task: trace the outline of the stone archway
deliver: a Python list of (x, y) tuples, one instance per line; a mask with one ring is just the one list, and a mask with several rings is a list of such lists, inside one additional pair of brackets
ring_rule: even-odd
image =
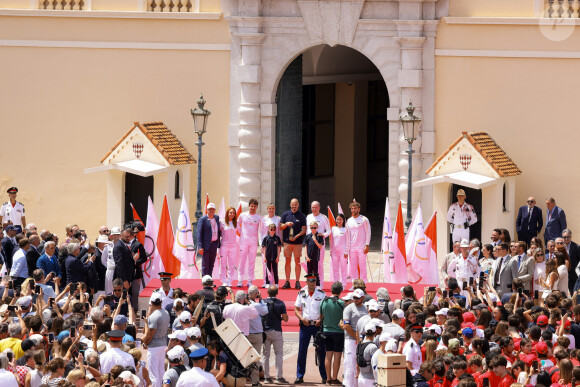
[[(418, 140), (413, 144), (416, 151), (413, 162), (415, 179), (422, 175), (426, 167), (432, 163), (434, 148), (434, 59), (435, 36), (439, 14), (445, 11), (445, 6), (436, 0), (396, 1), (279, 0), (275, 1), (255, 0), (230, 0), (224, 7), (232, 35), (231, 68), (231, 123), (229, 129), (230, 163), (230, 202), (240, 201), (246, 204), (250, 197), (259, 198), (261, 202), (273, 202), (276, 103), (275, 96), (278, 83), (287, 66), (302, 52), (322, 44), (341, 45), (355, 49), (366, 56), (379, 70), (388, 88), (391, 105), (387, 112), (389, 127), (389, 195), (394, 208), (398, 199), (406, 199), (407, 181), (407, 160), (400, 156), (406, 148), (398, 120), (399, 110), (411, 100), (423, 117)], [(421, 202), (424, 211), (431, 212), (430, 187), (413, 190), (415, 203)]]

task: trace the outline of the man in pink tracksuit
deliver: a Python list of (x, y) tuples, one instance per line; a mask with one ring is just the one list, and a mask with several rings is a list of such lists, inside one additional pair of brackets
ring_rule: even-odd
[(256, 213), (258, 206), (258, 201), (255, 199), (250, 199), (249, 204), (249, 211), (241, 214), (237, 221), (237, 231), (240, 236), (239, 243), (239, 248), (237, 257), (238, 279), (238, 287), (241, 287), (245, 276), (248, 280), (248, 287), (251, 286), (255, 276), (255, 267), (256, 255), (259, 244), (258, 236), (261, 225), (261, 216)]
[(365, 283), (368, 281), (367, 272), (367, 256), (369, 249), (371, 234), (370, 223), (368, 219), (360, 214), (360, 205), (357, 201), (350, 204), (351, 216), (348, 220), (346, 225), (347, 231), (347, 239), (346, 244), (345, 257), (349, 257), (349, 267), (351, 280), (358, 278), (362, 279)]

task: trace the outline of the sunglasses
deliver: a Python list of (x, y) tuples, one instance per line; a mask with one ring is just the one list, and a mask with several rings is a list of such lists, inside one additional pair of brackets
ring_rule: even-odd
[(528, 200), (527, 203), (535, 203), (535, 201), (532, 201)]
[(317, 227), (310, 227), (310, 229), (317, 229)]
[(358, 300), (362, 298), (363, 297), (353, 297), (354, 300)]
[(307, 282), (316, 282), (316, 279), (308, 279)]
[(571, 239), (571, 236), (563, 236), (563, 239)]
[(188, 319), (184, 320), (183, 319), (182, 323), (190, 323), (190, 320)]
[(113, 289), (113, 292), (120, 292), (123, 290), (121, 289)]

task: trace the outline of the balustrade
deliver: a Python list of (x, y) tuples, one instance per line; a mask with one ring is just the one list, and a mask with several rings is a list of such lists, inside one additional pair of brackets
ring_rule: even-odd
[(545, 0), (544, 7), (544, 17), (551, 18), (580, 18), (580, 0)]
[(148, 0), (147, 7), (148, 11), (157, 12), (193, 12), (193, 7), (191, 0)]
[(39, 5), (39, 9), (62, 10), (83, 10), (85, 3), (83, 0), (40, 0)]

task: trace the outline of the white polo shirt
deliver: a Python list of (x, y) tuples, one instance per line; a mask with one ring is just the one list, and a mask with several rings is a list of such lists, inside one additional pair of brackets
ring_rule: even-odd
[(413, 376), (418, 372), (420, 367), (422, 363), (422, 356), (420, 347), (412, 338), (403, 346), (402, 354), (406, 356), (406, 361), (411, 362), (412, 366), (411, 372)]

